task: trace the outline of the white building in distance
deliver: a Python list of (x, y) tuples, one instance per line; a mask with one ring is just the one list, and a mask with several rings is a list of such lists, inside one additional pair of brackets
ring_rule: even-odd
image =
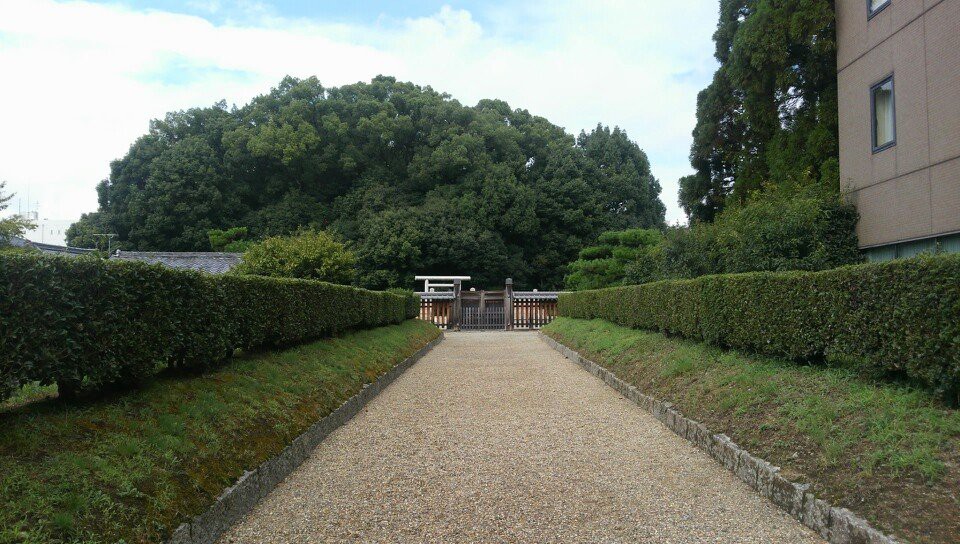
[(64, 246), (66, 245), (66, 231), (76, 220), (40, 218), (38, 212), (31, 211), (26, 214), (28, 219), (37, 226), (33, 229), (27, 230), (22, 237), (32, 242)]

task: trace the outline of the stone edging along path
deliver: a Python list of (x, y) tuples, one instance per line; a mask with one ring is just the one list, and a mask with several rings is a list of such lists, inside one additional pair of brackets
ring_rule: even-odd
[(189, 522), (180, 525), (167, 542), (171, 544), (212, 544), (235, 523), (251, 510), (262, 499), (308, 458), (316, 447), (332, 432), (346, 423), (370, 401), (434, 347), (445, 337), (441, 336), (432, 341), (369, 384), (334, 411), (314, 424), (275, 457), (269, 459), (253, 470), (244, 473), (233, 486), (224, 490), (209, 509)]
[(551, 347), (603, 381), (630, 401), (649, 412), (671, 430), (704, 451), (756, 491), (832, 544), (897, 544), (897, 540), (873, 528), (864, 520), (847, 509), (834, 507), (808, 492), (809, 485), (791, 482), (779, 474), (780, 469), (740, 448), (724, 434), (714, 434), (701, 423), (685, 417), (668, 402), (664, 402), (644, 394), (606, 369), (552, 338), (540, 332), (540, 337)]

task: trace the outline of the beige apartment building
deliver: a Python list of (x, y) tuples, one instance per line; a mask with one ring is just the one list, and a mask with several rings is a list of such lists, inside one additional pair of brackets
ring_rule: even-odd
[(859, 243), (872, 261), (912, 256), (924, 252), (960, 252), (960, 0), (837, 0), (840, 171), (842, 189), (861, 214), (858, 230)]

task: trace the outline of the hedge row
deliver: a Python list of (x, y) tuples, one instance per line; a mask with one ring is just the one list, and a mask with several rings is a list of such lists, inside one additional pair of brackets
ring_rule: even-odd
[(956, 394), (960, 386), (960, 256), (950, 255), (845, 267), (819, 272), (752, 273), (706, 276), (690, 280), (664, 281), (632, 286), (562, 294), (559, 301), (560, 315), (577, 318), (601, 318), (629, 327), (655, 330), (713, 344), (808, 362), (823, 360), (886, 373), (904, 375), (941, 392)]
[(0, 401), (25, 382), (57, 383), (64, 397), (79, 391), (129, 387), (165, 368), (204, 368), (224, 361), (238, 348), (249, 349), (286, 346), (353, 329), (374, 327), (403, 321), (416, 315), (419, 304), (415, 296), (372, 291), (314, 281), (243, 276), (212, 276), (132, 262), (112, 262), (88, 258), (74, 259), (32, 255), (0, 255)]

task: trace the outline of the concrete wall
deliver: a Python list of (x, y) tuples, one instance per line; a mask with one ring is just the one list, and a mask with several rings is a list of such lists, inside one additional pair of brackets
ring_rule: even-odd
[[(871, 246), (940, 235), (960, 231), (960, 0), (895, 0), (869, 18), (866, 0), (837, 0), (839, 109), (841, 185), (861, 214), (858, 232), (861, 246)], [(870, 86), (893, 74), (896, 121), (896, 145), (875, 154), (871, 149)]]

